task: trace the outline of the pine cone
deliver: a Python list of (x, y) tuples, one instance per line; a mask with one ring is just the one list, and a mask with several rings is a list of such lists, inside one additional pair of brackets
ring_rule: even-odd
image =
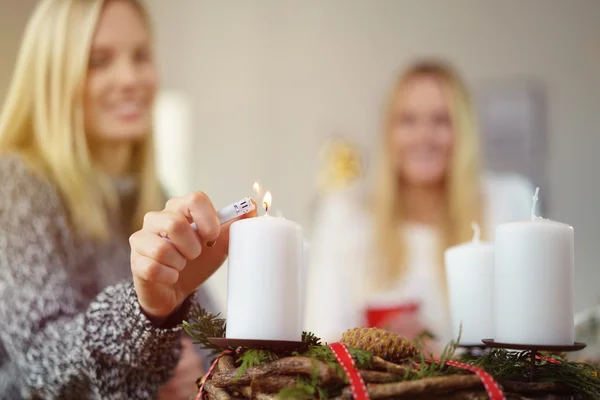
[(357, 328), (346, 331), (342, 336), (341, 343), (351, 348), (355, 348), (371, 352), (376, 355), (391, 362), (399, 362), (408, 358), (412, 357), (418, 353), (418, 349), (406, 339), (394, 333), (378, 328)]

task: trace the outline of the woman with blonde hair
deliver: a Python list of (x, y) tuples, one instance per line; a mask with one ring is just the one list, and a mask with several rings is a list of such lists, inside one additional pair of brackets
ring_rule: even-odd
[(366, 196), (354, 188), (330, 196), (320, 214), (322, 223), (316, 226), (313, 239), (313, 257), (310, 270), (306, 328), (329, 340), (337, 340), (345, 329), (365, 325), (374, 325), (391, 329), (410, 337), (422, 328), (432, 331), (441, 347), (451, 339), (443, 264), (443, 253), (446, 248), (470, 240), (473, 234), (472, 223), (477, 221), (488, 238), (498, 223), (525, 217), (530, 209), (531, 187), (525, 179), (515, 175), (502, 177), (482, 174), (480, 163), (480, 146), (474, 109), (466, 86), (453, 68), (441, 61), (425, 60), (414, 64), (401, 74), (393, 86), (385, 111), (383, 144), (374, 189)]
[[(194, 381), (201, 375), (200, 361), (189, 341), (183, 340), (179, 325), (186, 316), (197, 288), (221, 265), (227, 255), (229, 225), (219, 225), (214, 206), (205, 194), (195, 193), (167, 201), (166, 207), (154, 169), (152, 138), (152, 108), (157, 86), (148, 13), (138, 0), (44, 0), (39, 3), (26, 28), (13, 78), (0, 119), (0, 294), (0, 398), (152, 398), (158, 396), (171, 399), (186, 398), (194, 393)], [(197, 233), (189, 226), (192, 221), (199, 227)]]

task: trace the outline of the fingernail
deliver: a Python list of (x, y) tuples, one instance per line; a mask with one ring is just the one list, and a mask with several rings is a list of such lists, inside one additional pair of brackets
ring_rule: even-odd
[(211, 241), (210, 241), (206, 243), (207, 247), (213, 247), (216, 243), (216, 239)]

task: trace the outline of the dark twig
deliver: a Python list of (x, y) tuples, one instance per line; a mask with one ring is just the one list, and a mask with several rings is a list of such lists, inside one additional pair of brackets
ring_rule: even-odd
[(319, 382), (326, 386), (332, 383), (336, 383), (340, 382), (340, 378), (335, 369), (331, 368), (325, 363), (304, 357), (287, 357), (269, 363), (256, 366), (245, 371), (240, 377), (236, 377), (237, 371), (220, 372), (215, 374), (212, 380), (215, 386), (220, 387), (226, 387), (236, 385), (247, 385), (255, 379), (271, 374), (278, 375), (296, 375), (300, 374), (310, 376), (316, 369)]
[[(426, 394), (431, 395), (458, 390), (470, 389), (482, 387), (480, 378), (474, 375), (456, 375), (449, 376), (426, 378), (418, 380), (384, 384), (371, 384), (367, 385), (368, 392), (371, 399), (394, 398), (413, 398), (417, 396)], [(352, 400), (352, 393), (350, 388), (344, 388), (342, 395), (336, 399), (345, 400)]]

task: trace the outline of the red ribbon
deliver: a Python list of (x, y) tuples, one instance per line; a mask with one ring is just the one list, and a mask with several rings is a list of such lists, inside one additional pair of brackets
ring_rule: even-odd
[(359, 373), (354, 361), (346, 346), (341, 343), (333, 343), (329, 345), (339, 363), (342, 367), (347, 375), (354, 400), (370, 400), (366, 386), (362, 377)]
[(547, 357), (543, 357), (539, 355), (537, 355), (534, 357), (538, 360), (539, 360), (555, 364), (560, 364), (562, 363), (558, 360), (551, 358)]
[[(506, 398), (502, 390), (498, 384), (492, 376), (484, 370), (470, 365), (453, 361), (446, 361), (445, 365), (453, 366), (470, 371), (474, 373), (480, 378), (483, 385), (488, 395), (491, 400), (505, 400)], [(436, 363), (440, 364), (440, 361), (436, 361)]]
[[(363, 379), (359, 372), (353, 359), (346, 346), (339, 342), (330, 344), (329, 347), (333, 352), (337, 360), (344, 370), (348, 379), (354, 400), (370, 400), (367, 388)], [(445, 365), (452, 366), (470, 371), (476, 374), (480, 379), (490, 399), (491, 400), (505, 400), (506, 398), (501, 388), (492, 376), (484, 370), (470, 365), (453, 361), (446, 361)], [(209, 379), (217, 365), (220, 358), (233, 352), (230, 350), (226, 350), (219, 354), (212, 364), (207, 373), (202, 379), (196, 400), (201, 400), (203, 395), (205, 382)], [(560, 361), (550, 358), (536, 356), (537, 359), (553, 363), (560, 364)], [(426, 361), (428, 364), (432, 361)], [(436, 363), (440, 363), (439, 359)]]
[[(348, 378), (354, 400), (370, 400), (368, 393), (367, 388), (361, 375), (356, 367), (355, 363), (346, 346), (340, 343), (334, 343), (329, 345), (339, 363), (343, 368)], [(467, 370), (474, 373), (480, 378), (485, 389), (488, 395), (491, 400), (505, 400), (506, 398), (501, 388), (492, 376), (482, 369), (466, 364), (453, 361), (446, 361), (445, 365), (452, 366)], [(439, 364), (440, 360), (435, 362)]]
[(224, 351), (218, 355), (211, 365), (207, 373), (203, 378), (202, 376), (201, 385), (197, 395), (196, 400), (201, 400), (204, 391), (204, 387), (206, 382), (210, 377), (214, 371), (221, 357), (228, 354), (232, 353), (232, 351), (230, 350), (226, 350)]

